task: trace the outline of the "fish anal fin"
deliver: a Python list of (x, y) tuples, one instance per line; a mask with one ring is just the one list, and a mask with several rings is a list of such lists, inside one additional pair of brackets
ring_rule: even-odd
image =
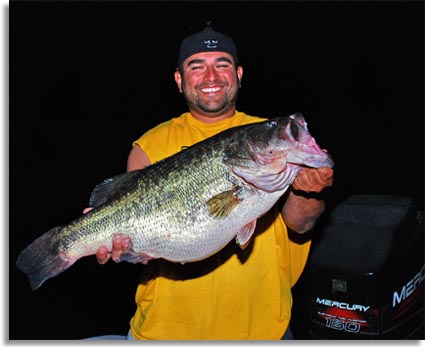
[(210, 215), (219, 218), (223, 218), (228, 216), (234, 208), (238, 205), (241, 200), (238, 195), (240, 189), (237, 185), (230, 190), (217, 194), (207, 201), (208, 206)]
[(249, 223), (239, 230), (236, 236), (236, 241), (238, 245), (239, 245), (241, 249), (245, 249), (248, 245), (251, 238), (255, 230), (257, 221), (256, 219)]
[(127, 249), (126, 251), (122, 253), (117, 261), (118, 262), (126, 261), (127, 262), (136, 264), (137, 263), (142, 263), (146, 265), (153, 257), (148, 255), (144, 253), (134, 252), (136, 251), (132, 250)]

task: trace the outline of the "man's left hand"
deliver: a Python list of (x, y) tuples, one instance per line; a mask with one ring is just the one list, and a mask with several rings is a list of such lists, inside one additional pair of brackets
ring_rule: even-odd
[(293, 189), (297, 190), (301, 190), (309, 193), (313, 192), (320, 193), (325, 187), (333, 186), (333, 176), (334, 172), (332, 168), (327, 167), (313, 168), (304, 167), (298, 174), (293, 184)]

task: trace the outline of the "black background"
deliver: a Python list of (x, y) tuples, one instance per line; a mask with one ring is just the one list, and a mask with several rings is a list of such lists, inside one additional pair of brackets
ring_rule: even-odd
[[(173, 81), (177, 50), (181, 39), (188, 34), (202, 29), (209, 19), (217, 29), (232, 36), (238, 45), (240, 62), (245, 69), (238, 109), (250, 114), (268, 117), (302, 111), (317, 142), (332, 154), (335, 160), (335, 184), (329, 195), (329, 207), (354, 193), (410, 195), (423, 209), (424, 175), (424, 102), (424, 66), (423, 1), (293, 2), (33, 2), (10, 2), (10, 196), (9, 215), (10, 236), (9, 339), (76, 339), (102, 334), (125, 334), (134, 309), (134, 294), (141, 265), (109, 263), (99, 267), (94, 257), (83, 258), (61, 275), (46, 282), (39, 290), (32, 292), (26, 278), (14, 265), (18, 252), (37, 237), (52, 227), (67, 223), (81, 214), (94, 185), (106, 178), (124, 171), (131, 142), (151, 127), (185, 111), (186, 106)], [(306, 321), (296, 321), (305, 314), (297, 311), (293, 323), (297, 338), (308, 338)], [(296, 309), (304, 311), (303, 298), (296, 296)]]

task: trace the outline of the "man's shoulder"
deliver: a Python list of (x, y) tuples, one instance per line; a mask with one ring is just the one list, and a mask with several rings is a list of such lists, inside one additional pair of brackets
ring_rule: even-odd
[(171, 128), (175, 128), (175, 127), (183, 124), (184, 120), (185, 114), (181, 115), (162, 122), (158, 124), (152, 128), (148, 130), (145, 134), (154, 135), (161, 134), (168, 131)]
[(238, 111), (237, 114), (237, 115), (240, 119), (242, 124), (247, 124), (264, 121), (268, 119), (266, 118), (257, 116), (249, 115), (243, 112)]

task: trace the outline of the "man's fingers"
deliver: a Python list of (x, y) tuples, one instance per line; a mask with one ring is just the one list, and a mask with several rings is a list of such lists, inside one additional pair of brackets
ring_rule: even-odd
[(333, 185), (333, 170), (330, 168), (324, 167), (316, 169), (310, 168), (304, 168), (300, 171), (295, 180), (293, 186), (294, 189), (309, 192), (318, 192), (322, 191), (326, 187)]
[(99, 264), (104, 264), (110, 259), (116, 262), (119, 262), (120, 255), (127, 250), (130, 244), (130, 238), (126, 237), (122, 237), (122, 236), (118, 234), (113, 237), (112, 244), (112, 249), (109, 253), (107, 247), (103, 246), (99, 247), (96, 253), (96, 257)]
[(122, 239), (121, 235), (115, 235), (113, 239), (113, 242), (111, 256), (112, 260), (116, 262), (119, 261), (120, 254), (122, 253)]
[(120, 235), (115, 235), (113, 239), (113, 245), (111, 254), (112, 260), (118, 262), (120, 257), (121, 253), (126, 251), (128, 249), (130, 240), (128, 237), (123, 237)]
[(334, 173), (333, 169), (332, 169), (328, 167), (322, 167), (317, 169), (317, 172), (325, 184), (327, 184), (327, 186), (329, 186), (333, 184), (333, 179)]
[(96, 258), (98, 263), (100, 264), (104, 264), (108, 261), (111, 256), (108, 252), (108, 250), (106, 247), (102, 246), (97, 250), (96, 254)]
[(83, 214), (85, 214), (92, 210), (94, 208), (90, 207), (88, 207), (83, 210)]

